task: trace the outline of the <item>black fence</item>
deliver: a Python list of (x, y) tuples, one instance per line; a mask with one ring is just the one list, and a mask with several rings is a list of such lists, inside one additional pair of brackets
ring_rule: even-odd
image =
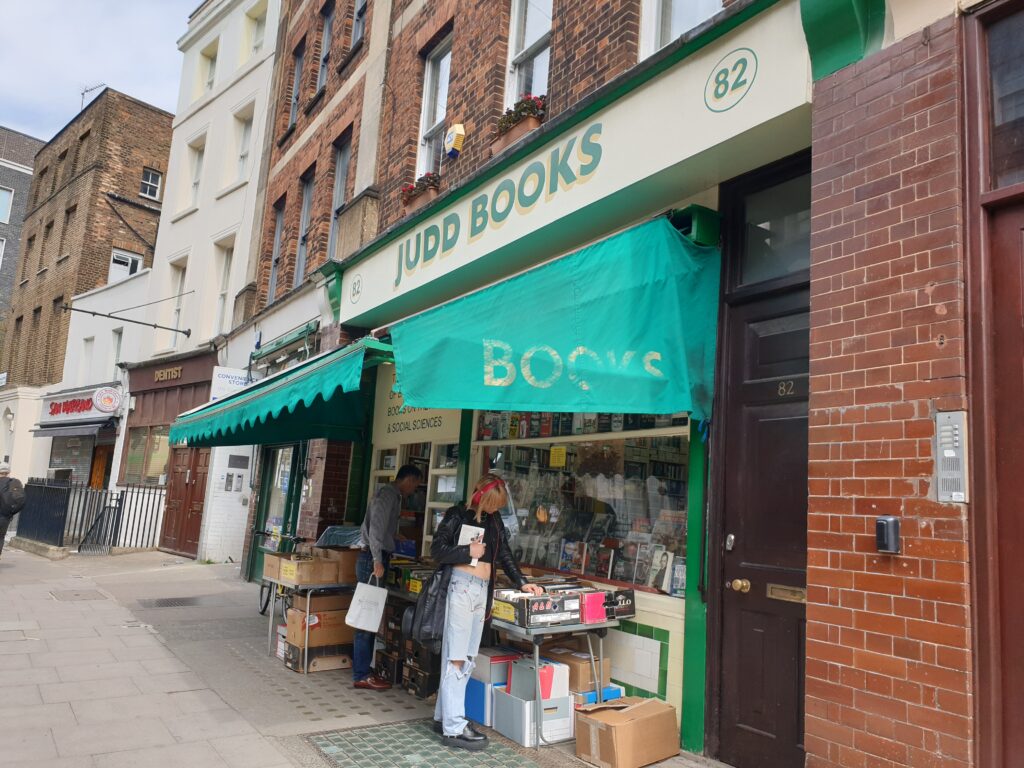
[(61, 547), (76, 547), (82, 554), (106, 554), (113, 548), (152, 548), (156, 546), (164, 507), (165, 490), (164, 486), (149, 486), (129, 485), (116, 490), (91, 488), (86, 485), (34, 478), (25, 485), (26, 502), (17, 522), (17, 536)]

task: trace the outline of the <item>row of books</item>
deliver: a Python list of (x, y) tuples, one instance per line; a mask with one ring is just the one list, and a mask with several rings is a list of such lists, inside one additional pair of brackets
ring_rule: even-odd
[(626, 542), (620, 547), (599, 546), (589, 542), (562, 539), (556, 566), (560, 571), (604, 578), (652, 587), (673, 596), (683, 596), (685, 589), (685, 558), (674, 554), (663, 546), (644, 543)]
[(484, 411), (480, 414), (478, 425), (478, 440), (496, 440), (534, 438), (629, 431), (687, 425), (687, 414), (659, 415), (608, 413), (511, 412)]

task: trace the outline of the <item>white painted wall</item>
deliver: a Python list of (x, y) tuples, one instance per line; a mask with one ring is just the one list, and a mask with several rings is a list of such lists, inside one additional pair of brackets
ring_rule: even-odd
[(32, 431), (38, 424), (42, 400), (43, 389), (31, 387), (17, 387), (0, 391), (0, 460), (4, 456), (10, 456), (11, 475), (23, 481), (30, 477), (44, 476), (50, 453), (50, 438), (34, 438)]
[[(245, 284), (252, 241), (251, 235), (256, 206), (256, 189), (260, 172), (280, 7), (279, 0), (213, 0), (199, 12), (178, 44), (183, 56), (177, 115), (174, 122), (168, 170), (163, 191), (163, 207), (150, 287), (150, 300), (165, 299), (177, 293), (177, 266), (186, 265), (185, 291), (194, 291), (181, 302), (181, 325), (192, 330), (191, 337), (159, 331), (148, 355), (189, 351), (206, 345), (229, 327), (235, 297)], [(228, 320), (221, 328), (216, 328), (224, 247), (234, 248), (226, 297)], [(263, 44), (258, 53), (251, 53), (252, 15), (264, 7), (266, 16)], [(174, 325), (175, 300), (154, 305), (148, 315), (151, 321), (163, 325)], [(217, 45), (217, 62), (213, 88), (208, 93), (202, 89), (207, 63), (203, 55)], [(252, 119), (245, 172), (238, 170), (243, 116)], [(205, 141), (197, 198), (193, 206), (192, 189), (196, 144)]]

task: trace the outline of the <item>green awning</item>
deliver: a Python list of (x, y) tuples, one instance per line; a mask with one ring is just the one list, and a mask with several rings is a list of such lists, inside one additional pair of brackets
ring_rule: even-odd
[(299, 365), (253, 383), (244, 389), (179, 416), (171, 426), (169, 438), (172, 445), (217, 446), (263, 444), (319, 438), (338, 440), (361, 440), (367, 419), (365, 403), (359, 392), (364, 365), (390, 358), (391, 346), (371, 339), (365, 339), (347, 347), (323, 353)]
[(698, 421), (711, 413), (719, 291), (720, 254), (717, 248), (696, 246), (661, 217), (505, 281), (400, 322), (391, 327), (399, 388), (408, 407), (574, 412), (611, 412), (664, 414), (688, 411)]

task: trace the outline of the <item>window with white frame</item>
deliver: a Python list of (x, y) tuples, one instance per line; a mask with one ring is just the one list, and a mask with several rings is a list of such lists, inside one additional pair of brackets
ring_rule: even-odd
[(319, 67), (317, 81), (317, 92), (325, 86), (327, 80), (330, 54), (332, 41), (335, 6), (333, 0), (325, 5), (321, 13), (322, 17), (322, 25)]
[(4, 187), (0, 187), (0, 223), (9, 223), (13, 202), (13, 189)]
[(654, 53), (696, 27), (723, 9), (723, 0), (643, 0), (640, 54), (641, 59)]
[(201, 67), (201, 75), (203, 79), (203, 91), (208, 93), (213, 90), (215, 82), (216, 75), (219, 40), (215, 40), (209, 45), (201, 51), (200, 57)]
[(304, 279), (308, 256), (310, 235), (311, 206), (313, 193), (314, 173), (311, 169), (301, 179), (301, 207), (294, 280), (294, 287), (299, 286)]
[(268, 284), (268, 294), (267, 305), (271, 304), (275, 300), (277, 281), (283, 249), (282, 241), (284, 233), (284, 214), (285, 198), (281, 198), (274, 206), (274, 231), (272, 245), (271, 269)]
[(355, 0), (353, 16), (353, 24), (351, 46), (352, 47), (361, 42), (365, 34), (367, 7), (368, 0)]
[(191, 207), (198, 207), (200, 190), (205, 154), (205, 136), (199, 141), (194, 143), (189, 146), (191, 170), (191, 181), (189, 203)]
[(143, 169), (142, 177), (140, 185), (140, 195), (155, 200), (159, 200), (162, 180), (162, 173), (148, 167)]
[(248, 177), (252, 139), (253, 119), (251, 111), (248, 115), (236, 115), (238, 139), (237, 180), (240, 181), (244, 180)]
[(111, 335), (111, 344), (112, 360), (111, 369), (113, 373), (113, 379), (116, 380), (119, 376), (120, 372), (118, 366), (122, 359), (123, 328), (117, 328), (112, 330)]
[[(183, 261), (171, 265), (172, 275), (171, 285), (174, 291), (170, 326), (175, 329), (181, 329), (181, 321), (183, 308), (187, 267), (187, 261)], [(177, 347), (182, 334), (171, 332), (171, 347)]]
[(346, 137), (335, 144), (334, 151), (334, 179), (332, 197), (332, 209), (328, 243), (327, 259), (333, 259), (337, 257), (336, 251), (340, 216), (346, 201), (346, 193), (351, 155), (351, 141)]
[(451, 36), (440, 43), (427, 58), (424, 79), (424, 88), (420, 144), (418, 159), (417, 176), (432, 172), (439, 174), (442, 162), (445, 121), (452, 55)]
[(304, 40), (296, 49), (293, 55), (293, 79), (290, 110), (289, 115), (289, 128), (295, 125), (297, 118), (301, 94), (301, 90), (305, 52), (305, 44)]
[(513, 0), (512, 21), (510, 33), (509, 77), (506, 89), (506, 105), (510, 106), (524, 95), (546, 95), (548, 86), (552, 16), (552, 0)]
[(113, 249), (108, 272), (108, 284), (112, 284), (125, 279), (137, 273), (141, 267), (143, 259), (141, 255), (119, 249)]
[(233, 245), (226, 245), (218, 248), (220, 255), (220, 273), (217, 303), (217, 315), (213, 334), (223, 334), (230, 330), (229, 293), (229, 286), (233, 255)]
[(250, 56), (256, 56), (261, 50), (264, 43), (266, 28), (267, 3), (261, 2), (247, 12), (249, 28), (249, 43)]

